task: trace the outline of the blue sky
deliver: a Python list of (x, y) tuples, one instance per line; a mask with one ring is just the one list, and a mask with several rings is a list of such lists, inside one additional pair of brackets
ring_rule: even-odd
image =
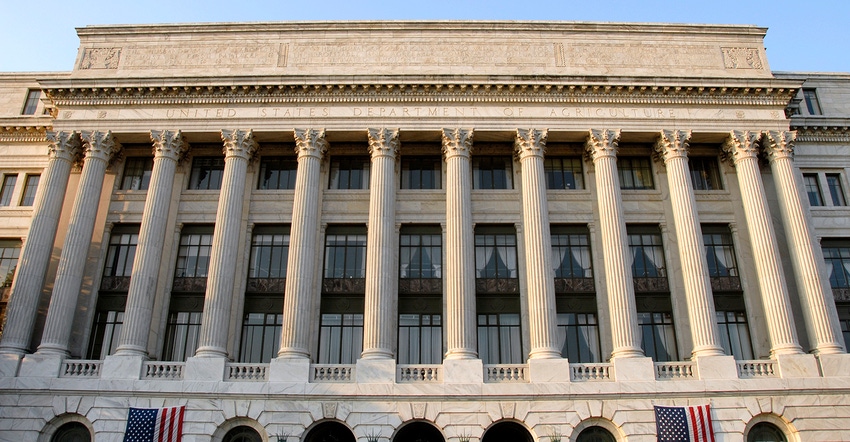
[(850, 1), (846, 0), (677, 0), (516, 0), (394, 0), (243, 0), (233, 1), (211, 0), (92, 0), (88, 1), (62, 0), (0, 0), (0, 72), (65, 71), (72, 69), (79, 43), (74, 28), (94, 24), (113, 24), (311, 20), (418, 20), (441, 19), (600, 21), (613, 22), (658, 22), (726, 24), (751, 24), (769, 28), (765, 43), (772, 70), (798, 71), (850, 72)]

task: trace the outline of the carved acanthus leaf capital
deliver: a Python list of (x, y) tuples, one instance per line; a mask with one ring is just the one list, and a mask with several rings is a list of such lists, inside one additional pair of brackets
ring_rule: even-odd
[(778, 159), (793, 159), (796, 136), (796, 131), (764, 131), (764, 138), (767, 142), (763, 144), (766, 156), (771, 163)]
[(155, 158), (162, 157), (171, 159), (179, 163), (185, 157), (189, 150), (189, 145), (185, 140), (180, 130), (175, 131), (169, 130), (151, 130), (150, 134), (153, 145), (153, 153)]
[(47, 131), (46, 136), (49, 143), (48, 152), (49, 157), (60, 159), (73, 163), (78, 161), (81, 151), (81, 143), (79, 134), (74, 131), (59, 131), (61, 132)]
[(757, 158), (759, 153), (758, 144), (760, 133), (756, 131), (752, 131), (732, 130), (729, 137), (725, 141), (722, 149), (726, 157), (731, 159), (732, 163), (736, 164), (742, 160), (750, 158)]
[(447, 158), (459, 155), (469, 157), (472, 151), (473, 129), (462, 129), (458, 128), (454, 129), (444, 129), (442, 131), (442, 137), (443, 155)]
[(538, 156), (542, 158), (545, 153), (546, 144), (548, 136), (548, 129), (536, 130), (538, 129), (517, 129), (517, 134), (515, 140), (515, 146), (517, 153), (520, 158), (524, 158), (528, 156)]
[(299, 158), (306, 156), (312, 156), (321, 159), (328, 149), (328, 144), (325, 137), (325, 129), (294, 129), (294, 136), (296, 146), (295, 151)]
[(691, 134), (691, 130), (662, 130), (655, 145), (655, 152), (662, 158), (665, 163), (671, 159), (676, 158), (686, 158), (687, 156)]
[(254, 139), (252, 130), (245, 131), (241, 130), (229, 130), (221, 129), (221, 137), (224, 144), (223, 151), (225, 158), (232, 157), (240, 157), (249, 161), (257, 150), (258, 146)]
[(615, 157), (617, 152), (620, 135), (620, 129), (613, 130), (609, 129), (591, 129), (585, 145), (586, 151), (592, 160), (595, 161), (599, 158), (606, 157)]
[(122, 148), (120, 144), (115, 139), (110, 131), (81, 131), (80, 136), (82, 140), (85, 160), (90, 158), (102, 160), (108, 163), (114, 160), (120, 159)]
[(374, 128), (369, 128), (368, 133), (369, 151), (372, 157), (385, 156), (389, 156), (394, 158), (397, 154), (399, 149), (399, 142), (398, 138), (399, 134), (399, 129), (392, 129), (382, 128), (378, 129)]

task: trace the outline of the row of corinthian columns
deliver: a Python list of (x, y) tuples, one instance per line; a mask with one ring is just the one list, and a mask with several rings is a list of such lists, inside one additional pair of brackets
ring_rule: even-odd
[[(68, 356), (71, 329), (106, 168), (122, 149), (109, 132), (81, 132), (79, 141), (73, 132), (49, 133), (50, 157), (35, 203), (32, 223), (13, 286), (0, 353), (26, 354), (32, 336), (38, 302), (56, 234), (61, 207), (73, 161), (83, 154), (82, 172), (59, 265), (38, 354)], [(722, 149), (736, 167), (773, 355), (803, 353), (795, 332), (789, 297), (758, 166), (759, 142), (761, 138), (777, 184), (779, 200), (812, 351), (817, 354), (844, 353), (837, 316), (827, 283), (818, 269), (817, 246), (807, 221), (793, 166), (793, 132), (732, 131)], [(396, 275), (395, 166), (399, 150), (398, 129), (368, 130), (369, 150), (372, 157), (364, 319), (363, 359), (392, 359)], [(472, 129), (443, 129), (442, 139), (446, 168), (446, 359), (477, 359), (471, 177)], [(284, 301), (284, 321), (278, 358), (310, 358), (311, 326), (310, 315), (315, 289), (321, 162), (329, 147), (322, 129), (296, 129), (294, 134), (298, 161), (290, 237), (290, 251)], [(514, 144), (522, 169), (522, 208), (531, 359), (559, 358), (550, 235), (543, 161), (548, 131), (519, 128)], [(604, 267), (614, 358), (642, 357), (631, 271), (616, 159), (620, 132), (616, 130), (590, 130), (585, 147), (594, 165)], [(177, 164), (189, 149), (180, 131), (152, 131), (154, 165), (142, 220), (123, 327), (116, 354), (146, 357), (155, 294)], [(248, 165), (258, 148), (251, 131), (223, 130), (225, 168), (217, 213), (197, 357), (227, 357), (228, 325), (236, 269), (229, 254), (238, 248)], [(687, 165), (690, 131), (661, 131), (654, 147), (666, 166), (695, 357), (722, 355), (699, 220)]]

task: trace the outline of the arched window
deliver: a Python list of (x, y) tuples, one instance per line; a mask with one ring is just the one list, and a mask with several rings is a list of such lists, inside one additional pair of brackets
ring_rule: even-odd
[(247, 426), (237, 426), (226, 433), (223, 439), (223, 442), (263, 442), (262, 438), (258, 432), (252, 428)]
[(487, 429), (481, 439), (481, 442), (533, 442), (533, 438), (526, 428), (519, 424), (514, 422), (499, 422)]
[(747, 442), (786, 442), (787, 440), (783, 432), (773, 424), (766, 422), (760, 422), (752, 427), (749, 432), (747, 438)]
[(91, 442), (92, 440), (91, 434), (88, 429), (83, 423), (77, 422), (71, 422), (63, 425), (54, 433), (51, 439), (51, 442)]
[(394, 442), (445, 442), (445, 439), (439, 430), (434, 426), (426, 422), (413, 422), (406, 425), (400, 429), (393, 439)]
[(593, 426), (582, 430), (576, 439), (576, 442), (617, 442), (613, 435), (605, 429), (601, 427), (597, 426)]
[(356, 442), (355, 436), (348, 427), (338, 422), (329, 421), (319, 424), (311, 430), (310, 430), (305, 439), (305, 442)]

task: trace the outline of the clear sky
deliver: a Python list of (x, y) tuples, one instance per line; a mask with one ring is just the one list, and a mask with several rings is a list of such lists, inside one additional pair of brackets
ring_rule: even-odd
[(850, 72), (850, 0), (513, 0), (170, 0), (37, 0), (0, 0), (0, 72), (67, 71), (72, 69), (79, 43), (74, 28), (97, 24), (133, 24), (207, 22), (319, 20), (428, 20), (432, 19), (539, 20), (732, 24), (750, 24), (769, 28), (765, 42), (771, 70), (797, 71)]

